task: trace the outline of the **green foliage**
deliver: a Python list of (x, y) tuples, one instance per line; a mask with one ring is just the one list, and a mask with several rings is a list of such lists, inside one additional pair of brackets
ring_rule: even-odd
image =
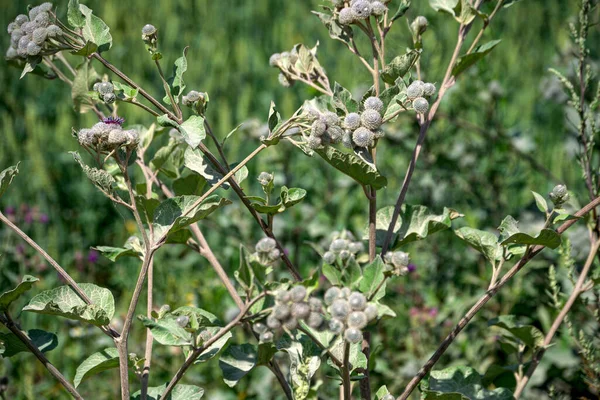
[(493, 390), (489, 390), (482, 387), (481, 382), (481, 377), (474, 368), (466, 367), (453, 367), (438, 371), (432, 371), (427, 381), (423, 382), (421, 386), (425, 399), (448, 400), (474, 400), (478, 399), (501, 400), (508, 400), (513, 399), (512, 393), (507, 388), (498, 388)]
[[(147, 399), (150, 400), (198, 400), (202, 398), (204, 394), (204, 389), (196, 386), (180, 384), (175, 386), (171, 394), (165, 399), (161, 396), (166, 388), (166, 384), (156, 387), (149, 387)], [(132, 400), (141, 400), (141, 390), (132, 395)]]
[[(33, 329), (26, 332), (26, 334), (32, 344), (42, 352), (47, 352), (56, 348), (58, 344), (58, 339), (56, 334), (37, 329)], [(13, 333), (4, 333), (0, 332), (0, 342), (2, 342), (4, 351), (0, 355), (7, 358), (11, 357), (22, 352), (30, 352), (29, 348)]]
[(0, 294), (0, 311), (8, 309), (10, 305), (33, 287), (36, 282), (39, 282), (39, 279), (29, 275), (24, 275), (20, 283), (13, 289), (6, 291)]
[(119, 368), (119, 356), (116, 348), (107, 348), (99, 352), (93, 354), (87, 358), (78, 366), (74, 379), (74, 386), (78, 387), (82, 381), (102, 372), (111, 369)]
[(239, 381), (253, 369), (257, 362), (258, 358), (258, 353), (256, 347), (250, 344), (243, 344), (241, 345), (232, 345), (228, 347), (219, 359), (219, 366), (223, 374), (223, 379), (226, 384), (231, 387), (235, 386)]
[(15, 176), (19, 173), (18, 166), (19, 164), (10, 167), (0, 172), (0, 196), (2, 196), (12, 182)]

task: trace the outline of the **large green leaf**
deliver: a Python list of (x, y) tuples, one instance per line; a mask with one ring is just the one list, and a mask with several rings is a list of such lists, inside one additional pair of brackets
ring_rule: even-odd
[(506, 330), (519, 339), (525, 344), (531, 348), (536, 349), (544, 346), (544, 334), (537, 328), (531, 325), (522, 324), (517, 321), (517, 317), (514, 315), (503, 315), (488, 321), (488, 326), (497, 326)]
[(84, 5), (80, 4), (79, 9), (85, 20), (85, 24), (82, 28), (82, 35), (85, 40), (92, 43), (97, 47), (97, 51), (100, 52), (108, 50), (112, 45), (112, 38), (109, 27), (98, 17), (93, 14), (91, 9)]
[[(33, 344), (42, 352), (47, 352), (52, 350), (58, 346), (58, 339), (56, 334), (37, 329), (32, 329), (27, 332), (27, 335)], [(16, 335), (11, 332), (5, 333), (0, 332), (0, 340), (4, 345), (4, 352), (0, 354), (0, 356), (8, 358), (21, 352), (28, 352), (29, 350), (26, 346)]]
[(114, 262), (119, 258), (129, 256), (134, 257), (138, 257), (138, 252), (131, 248), (121, 248), (106, 246), (98, 246), (93, 248), (102, 254), (102, 255), (106, 257), (110, 260)]
[(336, 82), (334, 86), (334, 93), (331, 99), (332, 106), (334, 107), (338, 115), (345, 115), (349, 113), (356, 112), (358, 111), (359, 105), (357, 101), (353, 99), (351, 92)]
[[(420, 205), (412, 205), (404, 204), (401, 209), (399, 216), (393, 231), (394, 233), (390, 245), (390, 249), (395, 249), (405, 244), (416, 241), (422, 240), (435, 233), (451, 227), (452, 220), (462, 217), (463, 215), (452, 209), (444, 208), (442, 215), (433, 214), (427, 207)], [(391, 223), (394, 210), (394, 206), (389, 206), (378, 210), (376, 218), (377, 222), (376, 242), (378, 246), (382, 246), (389, 226)], [(364, 239), (368, 239), (368, 226), (365, 231)]]
[[(188, 67), (187, 56), (188, 46), (183, 51), (182, 56), (177, 59), (174, 64), (173, 72), (173, 76), (170, 80), (171, 92), (176, 102), (178, 102), (180, 97), (185, 89), (186, 86), (183, 79), (183, 74), (187, 71)], [(164, 100), (168, 104), (170, 104), (170, 100), (167, 95)]]
[(502, 242), (501, 245), (508, 245), (512, 244), (523, 245), (542, 245), (548, 247), (552, 249), (556, 249), (560, 245), (561, 241), (561, 236), (555, 231), (551, 229), (542, 229), (540, 233), (535, 237), (522, 232), (513, 234)]
[(363, 273), (363, 277), (359, 284), (359, 290), (369, 298), (375, 294), (374, 300), (376, 300), (382, 297), (385, 293), (385, 284), (380, 288), (376, 295), (375, 292), (385, 278), (384, 271), (385, 273), (385, 265), (381, 258), (378, 255), (371, 263), (364, 267)]
[(7, 310), (11, 303), (15, 301), (26, 292), (32, 288), (35, 282), (39, 282), (39, 279), (29, 275), (24, 275), (21, 282), (17, 286), (16, 288), (3, 292), (0, 296), (0, 310)]
[[(202, 176), (211, 186), (217, 184), (222, 179), (224, 175), (220, 173), (205, 155), (198, 149), (193, 149), (188, 147), (185, 151), (184, 156), (184, 166)], [(248, 170), (246, 166), (242, 166), (233, 176), (238, 184), (247, 178), (248, 174)], [(222, 182), (221, 187), (228, 190), (230, 186), (228, 182)], [(235, 168), (238, 164), (229, 165), (230, 169)]]
[(180, 196), (171, 198), (164, 201), (157, 207), (154, 213), (153, 225), (154, 231), (154, 240), (156, 241), (168, 233), (171, 233), (184, 228), (200, 220), (205, 218), (217, 209), (231, 203), (232, 202), (217, 195), (213, 195), (208, 197), (198, 204), (199, 196)]
[(70, 25), (74, 28), (82, 28), (85, 24), (86, 20), (80, 10), (79, 0), (69, 0), (67, 12), (67, 18)]
[[(227, 343), (232, 336), (231, 332), (228, 332), (203, 351), (194, 363), (196, 364), (205, 362), (210, 360), (216, 356), (222, 349)], [(208, 328), (207, 330), (213, 334), (213, 335), (217, 333), (221, 328)]]
[(28, 305), (23, 308), (23, 311), (29, 311), (42, 314), (55, 315), (71, 319), (78, 320), (96, 325), (107, 325), (113, 317), (115, 310), (114, 298), (110, 290), (88, 283), (82, 283), (78, 285), (93, 303), (88, 305), (68, 286), (63, 286), (42, 292), (32, 298)]
[(195, 115), (191, 116), (185, 121), (180, 125), (180, 131), (184, 138), (187, 144), (194, 150), (202, 141), (206, 137), (206, 133), (204, 123), (204, 118), (200, 116)]
[(139, 318), (146, 327), (149, 328), (152, 333), (153, 338), (160, 344), (168, 346), (188, 346), (193, 345), (192, 334), (178, 324), (175, 318), (153, 319), (140, 315)]
[(302, 334), (295, 341), (285, 341), (283, 346), (278, 346), (283, 351), (287, 353), (290, 359), (289, 372), (291, 386), (296, 400), (303, 400), (308, 397), (311, 386), (311, 380), (321, 364), (321, 349), (306, 335)]
[(502, 258), (502, 247), (498, 242), (498, 238), (493, 233), (468, 227), (464, 227), (454, 231), (457, 236), (469, 244), (473, 248), (484, 255), (489, 260), (493, 262)]
[(116, 182), (114, 178), (110, 173), (103, 169), (99, 169), (94, 167), (90, 167), (85, 164), (77, 152), (70, 152), (74, 158), (80, 165), (86, 175), (99, 190), (104, 193), (111, 194), (114, 192), (114, 186)]
[[(157, 387), (149, 387), (147, 393), (147, 400), (199, 400), (203, 397), (204, 389), (196, 386), (190, 385), (179, 384), (175, 386), (169, 396), (165, 399), (163, 399), (162, 394), (165, 391), (167, 384)], [(131, 395), (131, 400), (141, 400), (141, 390)]]
[(8, 187), (12, 182), (13, 179), (19, 172), (18, 168), (19, 164), (17, 164), (17, 165), (9, 167), (1, 172), (0, 173), (0, 197), (2, 196)]
[(505, 388), (499, 388), (492, 390), (485, 389), (481, 384), (481, 376), (473, 368), (460, 366), (458, 367), (452, 367), (439, 371), (431, 371), (429, 378), (421, 383), (421, 390), (423, 393), (423, 398), (427, 400), (510, 400), (514, 398), (511, 391)]
[(258, 356), (257, 347), (247, 343), (246, 344), (229, 346), (219, 359), (219, 366), (223, 373), (224, 382), (231, 387), (235, 386), (242, 378), (252, 370), (257, 363)]
[(382, 79), (387, 83), (392, 85), (395, 84), (396, 80), (405, 76), (410, 70), (414, 65), (420, 56), (420, 52), (417, 50), (409, 50), (406, 54), (395, 57), (391, 62), (387, 64), (381, 74)]
[(84, 360), (77, 368), (74, 380), (74, 386), (78, 387), (82, 381), (90, 377), (106, 370), (117, 368), (119, 367), (119, 355), (116, 348), (107, 348), (99, 352), (93, 354)]
[(326, 148), (315, 150), (323, 159), (335, 168), (352, 178), (363, 185), (370, 185), (378, 189), (385, 187), (387, 184), (387, 179), (383, 176), (372, 166), (353, 153), (342, 152), (331, 146), (327, 146)]
[(452, 75), (456, 77), (465, 71), (470, 67), (482, 59), (495, 47), (499, 44), (501, 40), (493, 40), (483, 45), (479, 46), (470, 54), (464, 55), (459, 58), (454, 66), (452, 71)]

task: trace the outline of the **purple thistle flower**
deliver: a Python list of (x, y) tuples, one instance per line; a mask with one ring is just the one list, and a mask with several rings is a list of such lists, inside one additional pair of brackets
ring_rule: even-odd
[(43, 224), (47, 224), (49, 221), (49, 216), (47, 214), (41, 213), (39, 217), (39, 222)]
[(408, 263), (407, 269), (409, 273), (415, 272), (416, 270), (416, 265), (412, 263), (410, 263), (409, 265)]
[(93, 264), (97, 263), (99, 259), (99, 254), (95, 249), (94, 251), (93, 249), (89, 251), (87, 258), (88, 262), (92, 263)]
[(112, 124), (122, 126), (125, 121), (125, 119), (120, 117), (109, 117), (101, 119), (103, 120), (101, 121), (106, 124)]
[(438, 313), (438, 308), (436, 307), (434, 307), (430, 309), (428, 313), (430, 317), (436, 317)]
[(5, 208), (5, 214), (9, 216), (11, 216), (15, 215), (16, 210), (15, 207), (9, 206)]

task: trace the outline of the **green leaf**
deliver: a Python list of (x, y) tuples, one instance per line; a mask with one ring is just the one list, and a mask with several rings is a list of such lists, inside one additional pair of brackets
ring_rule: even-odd
[(184, 138), (187, 144), (194, 150), (202, 141), (206, 136), (205, 128), (204, 124), (204, 120), (201, 116), (193, 115), (180, 125), (180, 131)]
[(377, 256), (371, 263), (364, 267), (363, 272), (363, 277), (359, 284), (359, 290), (368, 298), (375, 295), (374, 299), (376, 300), (382, 297), (385, 292), (383, 285), (376, 294), (374, 293), (385, 278), (385, 265), (380, 256)]
[(55, 315), (67, 318), (90, 323), (94, 325), (107, 325), (114, 315), (115, 309), (114, 298), (110, 290), (88, 283), (82, 283), (78, 285), (93, 303), (88, 305), (68, 286), (63, 286), (42, 292), (32, 298), (28, 305), (23, 308), (23, 311), (29, 311), (41, 314)]
[(205, 218), (217, 209), (231, 203), (232, 202), (217, 195), (212, 195), (203, 200), (201, 203), (197, 204), (201, 196), (179, 196), (168, 199), (162, 202), (156, 209), (154, 213), (153, 225), (154, 229), (154, 240), (157, 241), (165, 235), (186, 227), (200, 220)]
[(334, 266), (330, 265), (331, 264), (324, 263), (322, 267), (322, 273), (331, 284), (332, 285), (336, 286), (341, 285), (343, 284), (342, 277), (342, 272)]
[(173, 189), (176, 196), (187, 195), (201, 195), (205, 186), (207, 182), (205, 178), (198, 174), (189, 174), (189, 175), (176, 179), (173, 183)]
[(341, 41), (349, 45), (352, 37), (353, 37), (353, 33), (352, 28), (348, 26), (344, 26), (340, 25), (338, 21), (331, 16), (331, 14), (312, 11), (321, 21), (329, 31), (329, 36), (333, 39)]
[(517, 3), (521, 1), (522, 0), (506, 0), (503, 5), (503, 8), (508, 8)]
[(213, 327), (219, 324), (220, 322), (217, 317), (213, 314), (205, 310), (196, 307), (190, 306), (182, 306), (173, 311), (172, 314), (176, 316), (186, 316), (190, 318), (189, 325), (193, 330), (199, 330), (206, 327)]
[(561, 241), (561, 236), (555, 231), (551, 229), (543, 229), (538, 235), (534, 237), (522, 232), (514, 234), (502, 241), (501, 245), (517, 244), (520, 245), (542, 245), (552, 249), (556, 249), (560, 245)]
[(482, 59), (495, 47), (502, 41), (500, 40), (493, 40), (483, 45), (479, 46), (470, 54), (461, 56), (457, 61), (452, 71), (452, 75), (456, 77), (465, 71), (473, 65)]
[[(395, 249), (403, 245), (408, 243), (425, 239), (430, 235), (446, 229), (450, 228), (453, 220), (463, 216), (453, 209), (445, 208), (441, 215), (434, 214), (427, 207), (420, 205), (412, 205), (404, 204), (401, 209), (399, 216), (393, 231), (394, 234), (390, 243), (391, 249)], [(378, 210), (376, 218), (377, 223), (376, 242), (378, 246), (382, 246), (389, 226), (391, 222), (394, 210), (394, 206), (389, 206)], [(368, 227), (366, 227), (364, 239), (368, 239)]]
[(391, 21), (394, 21), (402, 17), (407, 12), (410, 7), (411, 3), (411, 0), (401, 0), (400, 3), (399, 7), (395, 14), (392, 16)]
[(381, 189), (387, 185), (387, 179), (383, 176), (372, 166), (353, 153), (349, 153), (343, 152), (331, 146), (327, 146), (326, 148), (315, 150), (322, 158), (332, 166), (355, 180), (359, 183), (372, 186), (376, 189)]
[(493, 233), (468, 227), (464, 227), (454, 231), (457, 236), (469, 244), (473, 248), (484, 255), (489, 261), (493, 262), (502, 258), (502, 248), (498, 242), (498, 238)]
[(384, 69), (381, 74), (382, 79), (387, 83), (392, 85), (395, 84), (396, 80), (403, 77), (407, 74), (417, 61), (420, 55), (420, 51), (416, 50), (409, 50), (406, 54), (399, 56), (395, 57)]
[(140, 315), (138, 317), (146, 327), (150, 329), (153, 337), (160, 344), (168, 346), (189, 346), (193, 344), (191, 333), (177, 323), (175, 318), (155, 319), (147, 318), (146, 316)]
[(85, 24), (86, 21), (85, 18), (81, 12), (79, 2), (78, 0), (69, 0), (68, 8), (67, 13), (67, 18), (70, 25), (74, 28), (82, 28)]
[(110, 260), (114, 262), (119, 258), (129, 256), (134, 257), (138, 257), (138, 252), (131, 248), (122, 248), (106, 246), (98, 246), (93, 248), (99, 252), (104, 256)]
[(32, 288), (35, 282), (39, 282), (39, 279), (29, 275), (24, 275), (21, 282), (17, 286), (16, 288), (7, 291), (0, 294), (0, 310), (7, 310), (11, 303), (15, 301), (26, 292)]
[(445, 12), (453, 16), (455, 15), (454, 10), (457, 6), (459, 4), (459, 0), (429, 0), (430, 5), (435, 11), (440, 12)]
[(387, 386), (383, 385), (377, 390), (376, 395), (376, 400), (382, 400), (386, 395), (390, 394), (389, 390), (388, 390)]
[(511, 236), (519, 232), (518, 226), (518, 222), (512, 216), (508, 215), (501, 223), (498, 229), (500, 232), (500, 240), (501, 242), (505, 240)]
[(477, 10), (471, 6), (468, 0), (460, 0), (454, 10), (455, 15), (455, 19), (460, 23), (464, 25), (467, 25), (473, 21), (479, 14)]
[(283, 205), (287, 208), (291, 207), (303, 201), (307, 193), (305, 189), (299, 188), (292, 188), (288, 189), (287, 187), (283, 186), (281, 189), (281, 194), (280, 194)]
[(497, 326), (506, 330), (519, 339), (526, 345), (533, 349), (544, 347), (544, 334), (537, 328), (531, 325), (527, 325), (519, 323), (515, 315), (503, 315), (488, 321), (488, 326)]
[(111, 347), (95, 353), (84, 360), (77, 368), (74, 380), (74, 386), (77, 388), (82, 381), (101, 372), (119, 367), (119, 355), (117, 349)]
[(95, 44), (98, 48), (98, 52), (109, 50), (112, 45), (112, 38), (109, 27), (99, 18), (93, 14), (91, 9), (84, 5), (80, 4), (79, 9), (85, 18), (85, 24), (82, 28), (82, 34), (84, 39)]
[[(52, 350), (58, 346), (58, 339), (56, 334), (37, 329), (32, 329), (27, 332), (27, 335), (33, 344), (42, 352), (47, 352)], [(0, 332), (0, 342), (4, 344), (4, 352), (0, 354), (0, 356), (8, 358), (22, 352), (30, 352), (27, 347), (16, 335), (11, 332), (4, 333)]]
[(298, 340), (290, 341), (284, 341), (284, 345), (280, 349), (288, 354), (290, 361), (289, 370), (290, 380), (295, 400), (303, 400), (308, 397), (311, 385), (311, 380), (321, 364), (321, 349), (315, 345), (313, 341), (305, 334), (300, 334)]
[(0, 173), (0, 197), (4, 194), (9, 185), (11, 184), (14, 177), (19, 173), (19, 168), (18, 170), (19, 162), (18, 164), (13, 166), (9, 167), (1, 172)]
[(269, 131), (272, 132), (281, 124), (281, 116), (278, 111), (274, 102), (272, 100), (270, 107), (268, 118), (268, 123)]
[(257, 349), (254, 345), (247, 344), (229, 346), (221, 356), (219, 360), (219, 366), (223, 373), (224, 382), (231, 387), (235, 386), (241, 379), (253, 369), (257, 362)]
[[(165, 399), (162, 398), (162, 393), (166, 390), (167, 384), (157, 387), (149, 387), (147, 393), (147, 400), (200, 400), (203, 396), (205, 390), (197, 386), (189, 385), (179, 384), (174, 387), (170, 395)], [(131, 400), (141, 400), (141, 390), (132, 394)]]
[(91, 64), (89, 60), (86, 60), (76, 67), (76, 74), (73, 80), (71, 95), (75, 110), (81, 113), (88, 112), (92, 107), (94, 103), (92, 98), (93, 92), (90, 92), (90, 88), (97, 79), (98, 81), (98, 75)]
[[(130, 86), (126, 84), (121, 83), (121, 82), (114, 81), (112, 82), (116, 91), (120, 91), (123, 95), (123, 99), (127, 101), (130, 101), (136, 98), (139, 92), (139, 89), (135, 89)], [(142, 146), (147, 147), (147, 143), (146, 146)]]
[(538, 209), (542, 212), (547, 213), (549, 212), (549, 208), (546, 201), (544, 197), (538, 193), (534, 191), (531, 191), (535, 199), (536, 205)]
[(452, 367), (439, 371), (431, 371), (429, 378), (421, 383), (421, 390), (426, 400), (478, 400), (482, 399), (489, 400), (511, 400), (514, 398), (511, 391), (505, 388), (499, 388), (492, 390), (485, 389), (481, 384), (481, 376), (473, 368), (467, 367), (460, 366), (456, 367)]
[[(198, 358), (194, 362), (194, 364), (202, 363), (210, 360), (216, 356), (222, 349), (227, 343), (232, 336), (231, 332), (228, 332), (225, 334), (202, 352)], [(219, 328), (209, 328), (208, 330), (214, 335), (221, 329)]]
[(345, 115), (349, 113), (356, 112), (359, 110), (359, 105), (357, 101), (353, 99), (352, 95), (349, 91), (339, 84), (340, 83), (335, 82), (334, 89), (334, 93), (331, 102), (338, 115)]
[(102, 192), (106, 194), (112, 194), (114, 191), (114, 186), (116, 182), (112, 175), (105, 170), (87, 166), (83, 161), (80, 156), (78, 152), (69, 152), (80, 165), (86, 175), (98, 189)]
[(184, 90), (186, 86), (183, 79), (183, 74), (187, 71), (188, 67), (187, 58), (188, 47), (185, 47), (183, 51), (183, 55), (175, 61), (174, 66), (174, 76), (172, 80), (171, 86), (173, 90), (172, 92), (177, 102)]
[[(184, 156), (184, 166), (202, 176), (211, 186), (214, 185), (223, 178), (223, 176), (206, 157), (199, 149), (192, 149), (188, 147), (185, 151)], [(244, 167), (234, 175), (239, 184), (239, 179), (242, 179), (246, 175), (247, 177), (247, 168)], [(225, 182), (220, 186), (226, 190), (230, 187), (229, 183)]]

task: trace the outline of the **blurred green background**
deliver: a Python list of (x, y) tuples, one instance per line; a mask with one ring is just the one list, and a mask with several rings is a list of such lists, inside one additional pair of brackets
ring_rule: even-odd
[[(577, 143), (565, 115), (565, 95), (547, 70), (552, 66), (571, 75), (571, 44), (567, 23), (574, 22), (579, 2), (568, 0), (540, 1), (524, 0), (500, 12), (481, 40), (503, 39), (500, 45), (482, 62), (465, 74), (446, 96), (428, 137), (406, 201), (411, 204), (423, 204), (441, 213), (445, 205), (466, 215), (458, 224), (493, 230), (508, 213), (533, 231), (542, 221), (529, 190), (546, 193), (557, 183), (566, 183), (575, 195), (574, 206), (587, 200), (576, 157)], [(159, 30), (163, 69), (168, 71), (185, 46), (189, 46), (187, 88), (210, 93), (209, 120), (219, 138), (244, 121), (246, 126), (226, 143), (228, 160), (240, 160), (259, 144), (254, 128), (265, 123), (271, 99), (286, 118), (316, 93), (301, 84), (287, 90), (277, 83), (277, 70), (268, 67), (269, 56), (303, 42), (309, 46), (319, 42), (319, 59), (331, 78), (351, 90), (358, 99), (370, 85), (370, 75), (341, 42), (332, 41), (313, 11), (324, 2), (275, 0), (161, 1), (85, 1), (110, 27), (115, 45), (104, 56), (157, 97), (162, 97), (161, 82), (139, 36), (142, 25), (152, 22)], [(31, 75), (19, 81), (20, 70), (0, 64), (0, 168), (21, 162), (19, 175), (0, 205), (80, 282), (93, 282), (112, 289), (122, 318), (137, 275), (138, 264), (128, 260), (112, 263), (89, 249), (98, 245), (120, 245), (136, 230), (131, 217), (114, 208), (84, 177), (69, 152), (79, 148), (71, 132), (96, 122), (94, 114), (78, 115), (73, 109), (68, 86)], [(482, 260), (449, 231), (408, 247), (418, 271), (391, 283), (387, 302), (399, 316), (374, 328), (376, 360), (372, 388), (386, 383), (392, 392), (399, 392), (451, 327), (483, 291), (491, 274)], [(360, 236), (366, 224), (367, 204), (361, 189), (317, 158), (308, 158), (286, 142), (268, 150), (249, 164), (250, 178), (242, 185), (248, 194), (261, 191), (255, 177), (263, 170), (276, 172), (276, 184), (307, 188), (307, 200), (277, 221), (275, 230), (306, 277), (321, 261), (307, 242), (326, 244), (331, 231), (347, 229)], [(555, 254), (546, 252), (482, 310), (438, 365), (471, 365), (483, 374), (492, 364), (506, 364), (495, 333), (485, 322), (502, 312), (525, 316), (546, 331), (554, 314), (545, 291), (548, 265), (561, 263)], [(156, 259), (156, 304), (194, 304), (225, 318), (233, 305), (205, 260), (181, 247), (165, 249)], [(239, 244), (252, 246), (262, 235), (236, 197), (227, 194), (235, 203), (203, 222), (209, 242), (228, 271), (237, 269)], [(36, 315), (23, 315), (19, 317), (25, 328), (39, 327), (59, 333), (60, 347), (47, 355), (71, 379), (79, 362), (91, 353), (111, 345), (105, 337), (78, 324)], [(394, 203), (419, 129), (413, 118), (402, 118), (390, 127), (378, 151), (378, 164), (390, 185), (380, 192), (379, 207)], [(421, 64), (425, 80), (440, 83), (455, 44), (457, 24), (450, 16), (435, 13), (425, 1), (414, 1), (407, 18), (425, 15), (429, 21)], [(541, 391), (533, 394), (542, 399), (552, 385), (570, 396), (588, 396), (572, 341), (564, 334), (542, 363), (531, 386)], [(63, 399), (66, 395), (29, 353), (0, 362), (0, 375), (10, 377), (7, 399)], [(216, 361), (193, 368), (184, 381), (205, 387), (209, 399), (277, 398), (280, 394), (266, 370), (258, 370), (232, 390), (223, 385)], [(26, 272), (43, 279), (34, 291), (59, 285), (56, 274), (2, 225), (0, 229), (0, 287), (9, 286)], [(81, 385), (85, 398), (112, 399), (118, 395), (116, 369)], [(182, 363), (183, 355), (157, 347), (151, 383), (159, 386)], [(399, 20), (389, 37), (386, 51), (390, 59), (412, 45), (405, 18)], [(26, 2), (1, 0), (0, 25), (5, 26), (18, 14), (26, 11)], [(118, 112), (131, 124), (151, 125), (151, 117), (125, 103)], [(585, 256), (585, 233), (574, 230), (572, 255), (579, 261)], [(140, 323), (135, 329), (129, 351), (143, 354), (143, 330)], [(323, 399), (336, 396), (336, 383), (321, 373)], [(593, 59), (597, 59), (598, 29), (594, 26), (590, 39)], [(0, 40), (3, 49), (8, 48), (9, 36), (5, 33)], [(64, 17), (67, 0), (55, 4)], [(559, 278), (566, 281), (567, 271), (559, 269)], [(241, 331), (236, 340), (245, 341)]]

